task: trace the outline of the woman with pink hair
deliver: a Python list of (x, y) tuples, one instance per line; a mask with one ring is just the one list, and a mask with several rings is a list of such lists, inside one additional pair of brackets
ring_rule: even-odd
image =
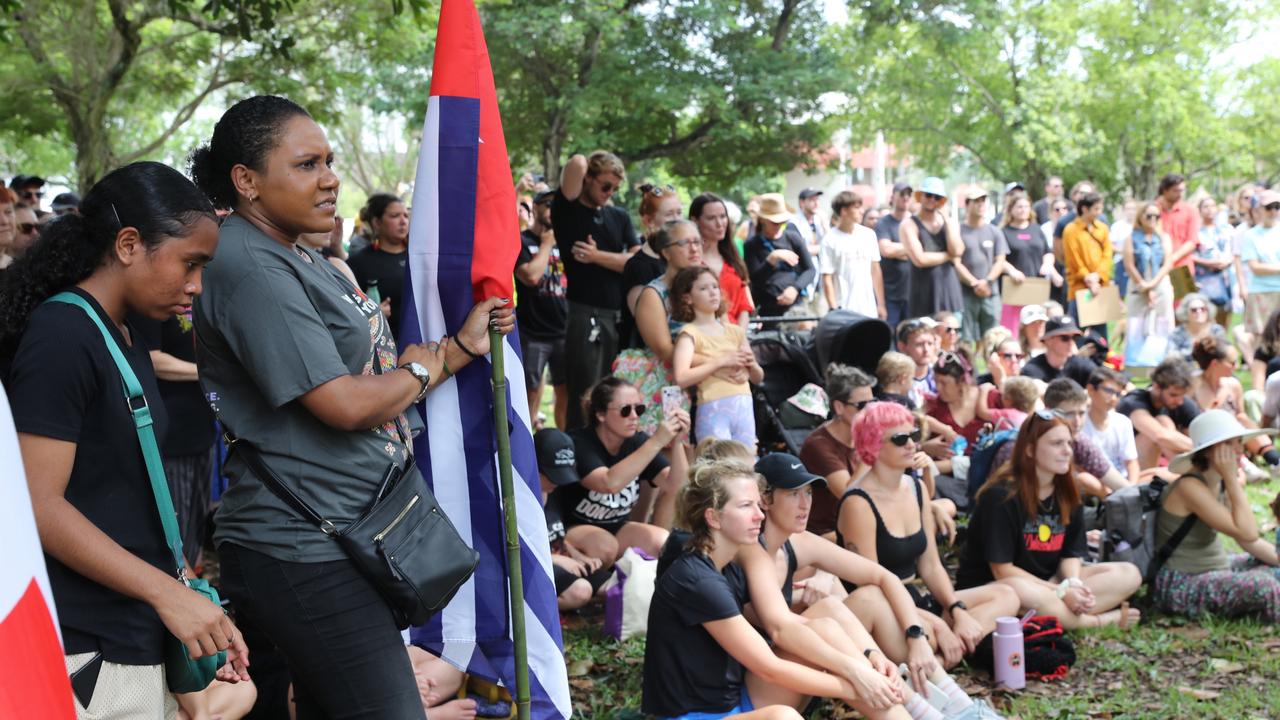
[[(948, 668), (956, 664), (994, 630), (996, 617), (1016, 614), (1019, 604), (1016, 592), (994, 583), (957, 592), (939, 557), (935, 539), (937, 534), (932, 513), (924, 512), (928, 499), (923, 483), (908, 473), (926, 467), (929, 460), (919, 448), (921, 434), (910, 411), (894, 403), (879, 402), (868, 405), (853, 423), (853, 438), (860, 460), (872, 468), (852, 485), (840, 502), (837, 534), (840, 545), (879, 563), (899, 577), (912, 594)], [(921, 579), (928, 592), (920, 592), (914, 583)]]

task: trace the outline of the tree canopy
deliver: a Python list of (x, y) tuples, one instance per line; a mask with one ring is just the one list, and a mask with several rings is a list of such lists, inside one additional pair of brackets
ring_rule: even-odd
[[(479, 0), (514, 169), (556, 175), (569, 154), (607, 147), (633, 166), (693, 188), (726, 188), (816, 162), (837, 130), (846, 127), (855, 146), (870, 142), (878, 130), (927, 168), (966, 163), (995, 180), (1019, 179), (1034, 188), (1050, 174), (1093, 179), (1103, 190), (1149, 195), (1161, 174), (1172, 169), (1220, 186), (1247, 178), (1280, 176), (1280, 152), (1270, 140), (1277, 116), (1280, 59), (1271, 57), (1246, 70), (1222, 62), (1226, 50), (1280, 13), (1257, 0), (1085, 0), (1070, 5), (1046, 0), (850, 0), (847, 21), (832, 23), (819, 0)], [(385, 0), (367, 5), (318, 0), (0, 0), (0, 31), (6, 39), (0, 97), (12, 111), (0, 120), (0, 134), (11, 171), (68, 174), (83, 188), (112, 167), (143, 157), (177, 162), (210, 128), (221, 107), (255, 91), (286, 93), (309, 108), (329, 131), (347, 180), (366, 193), (410, 182), (430, 81), (437, 3), (432, 0)]]

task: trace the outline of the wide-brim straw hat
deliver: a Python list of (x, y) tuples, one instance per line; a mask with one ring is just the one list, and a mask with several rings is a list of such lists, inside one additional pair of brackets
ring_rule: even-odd
[(779, 193), (769, 193), (759, 196), (759, 207), (758, 216), (775, 223), (785, 223), (792, 219), (794, 212), (788, 208), (783, 195)]
[(1238, 438), (1244, 440), (1263, 435), (1276, 435), (1277, 429), (1253, 429), (1244, 427), (1231, 413), (1220, 409), (1212, 409), (1203, 412), (1190, 423), (1189, 432), (1193, 445), (1191, 450), (1175, 456), (1168, 465), (1170, 471), (1179, 474), (1189, 472), (1193, 467), (1191, 460), (1196, 453), (1223, 442)]

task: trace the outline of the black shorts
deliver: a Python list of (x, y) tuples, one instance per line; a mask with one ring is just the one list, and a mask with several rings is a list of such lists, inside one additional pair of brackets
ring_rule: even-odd
[(940, 617), (943, 613), (943, 609), (937, 600), (930, 594), (926, 591), (920, 590), (915, 583), (908, 582), (904, 584), (912, 598), (917, 608), (930, 612)]
[(563, 337), (553, 340), (544, 340), (521, 335), (521, 341), (527, 388), (537, 387), (542, 383), (544, 372), (550, 367), (550, 381), (552, 386), (561, 386), (567, 384), (567, 374), (565, 349), (566, 343)]
[(599, 570), (583, 578), (553, 563), (553, 575), (556, 594), (560, 595), (579, 579), (586, 579), (592, 587), (592, 593), (596, 592), (612, 574), (612, 567)]

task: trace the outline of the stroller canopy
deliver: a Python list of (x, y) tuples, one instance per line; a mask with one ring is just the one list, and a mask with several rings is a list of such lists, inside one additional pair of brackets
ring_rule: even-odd
[(837, 362), (857, 367), (873, 376), (881, 356), (893, 349), (893, 331), (886, 322), (847, 310), (833, 310), (821, 319), (813, 334), (813, 341), (819, 371), (823, 374), (830, 363)]

